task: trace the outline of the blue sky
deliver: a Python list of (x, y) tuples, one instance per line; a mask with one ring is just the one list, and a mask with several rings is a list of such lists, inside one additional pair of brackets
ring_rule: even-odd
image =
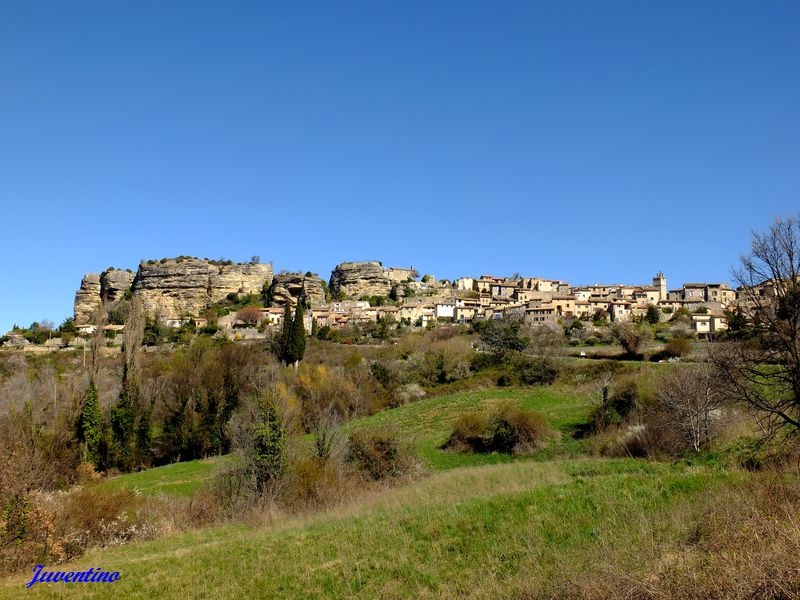
[(583, 283), (602, 281), (646, 282), (661, 268), (672, 287), (684, 281), (725, 280), (738, 255), (748, 249), (750, 232), (800, 208), (800, 2), (421, 2), (32, 2), (7, 0), (0, 5), (0, 249), (0, 330), (46, 318), (59, 322), (69, 315), (81, 275), (111, 266), (136, 268), (140, 259), (181, 255), (244, 260), (255, 254), (283, 269), (319, 272), (325, 278), (338, 261), (376, 259), (445, 277), (486, 273), (538, 275)]

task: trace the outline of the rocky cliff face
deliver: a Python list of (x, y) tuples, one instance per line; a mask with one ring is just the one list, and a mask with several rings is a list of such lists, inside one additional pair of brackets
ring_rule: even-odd
[(122, 270), (108, 270), (101, 275), (88, 273), (83, 279), (80, 288), (76, 294), (74, 307), (76, 324), (90, 323), (98, 304), (115, 302), (123, 298), (126, 291), (131, 288), (133, 296), (140, 299), (146, 312), (159, 315), (166, 319), (180, 318), (187, 314), (194, 316), (199, 314), (210, 304), (221, 301), (230, 293), (243, 294), (256, 294), (261, 292), (263, 285), (272, 281), (272, 267), (268, 264), (222, 264), (200, 259), (189, 258), (142, 263), (136, 274)]
[(100, 276), (100, 297), (103, 302), (114, 302), (122, 299), (127, 291), (131, 288), (135, 276), (133, 272), (129, 270), (115, 270), (104, 271)]
[(74, 316), (76, 324), (85, 324), (91, 322), (95, 311), (101, 302), (101, 290), (100, 275), (95, 273), (86, 273), (83, 278), (79, 289), (76, 293), (74, 303)]
[(376, 261), (368, 262), (349, 262), (338, 264), (331, 274), (330, 287), (331, 293), (334, 297), (341, 293), (350, 298), (358, 298), (365, 295), (369, 296), (376, 295), (389, 296), (393, 283), (385, 274), (380, 263)]
[(190, 259), (178, 260), (172, 259), (164, 262), (142, 263), (133, 282), (133, 295), (141, 300), (145, 311), (151, 314), (159, 313), (162, 318), (179, 318), (187, 314), (196, 316), (208, 305), (223, 300), (229, 293), (244, 294), (256, 294), (261, 292), (263, 285), (272, 281), (272, 267), (268, 264), (217, 264), (201, 259)]
[(313, 275), (309, 276), (298, 273), (279, 273), (273, 277), (271, 289), (272, 305), (282, 307), (287, 303), (295, 306), (299, 297), (305, 296), (307, 303), (312, 307), (322, 306), (326, 302), (324, 282), (317, 276)]

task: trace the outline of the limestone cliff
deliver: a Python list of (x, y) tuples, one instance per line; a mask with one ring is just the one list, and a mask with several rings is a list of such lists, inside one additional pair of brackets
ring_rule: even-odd
[(259, 294), (265, 283), (270, 284), (272, 280), (272, 267), (268, 264), (225, 264), (202, 259), (188, 258), (145, 263), (141, 264), (133, 282), (133, 295), (141, 300), (145, 311), (151, 314), (159, 313), (162, 318), (179, 318), (187, 314), (194, 315), (200, 314), (207, 305), (223, 300), (228, 294)]
[(231, 264), (192, 258), (142, 262), (136, 274), (123, 270), (110, 269), (102, 274), (86, 274), (75, 297), (74, 309), (76, 323), (81, 324), (91, 322), (94, 312), (101, 303), (109, 304), (121, 300), (129, 288), (135, 298), (140, 299), (145, 310), (152, 315), (157, 313), (164, 319), (180, 318), (186, 315), (198, 315), (210, 304), (221, 301), (230, 294), (259, 294), (265, 284), (272, 283), (272, 265), (259, 263)]
[(114, 302), (122, 299), (126, 293), (131, 287), (135, 276), (133, 272), (129, 270), (123, 270), (111, 269), (103, 272), (100, 276), (100, 297), (104, 303)]
[(393, 282), (383, 271), (381, 263), (376, 261), (367, 262), (347, 262), (337, 265), (331, 274), (330, 283), (331, 294), (335, 297), (340, 293), (349, 298), (358, 298), (362, 296), (371, 296), (375, 295), (388, 296), (391, 291)]
[(74, 304), (74, 316), (76, 324), (84, 324), (92, 322), (94, 314), (101, 302), (101, 288), (100, 275), (95, 273), (88, 273), (84, 275), (79, 288), (75, 295)]
[(298, 298), (305, 296), (307, 303), (312, 307), (320, 306), (326, 303), (325, 285), (322, 279), (315, 275), (304, 275), (300, 273), (280, 273), (274, 276), (270, 290), (271, 302), (272, 306), (282, 307), (287, 303), (295, 306)]

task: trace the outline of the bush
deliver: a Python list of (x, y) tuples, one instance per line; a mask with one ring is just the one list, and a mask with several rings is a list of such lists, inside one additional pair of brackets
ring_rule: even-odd
[(674, 338), (667, 343), (664, 351), (668, 356), (677, 357), (686, 356), (691, 352), (692, 346), (691, 341), (686, 338)]
[(527, 454), (538, 448), (543, 447), (549, 432), (549, 428), (545, 419), (540, 414), (522, 409), (510, 404), (504, 404), (490, 413), (473, 412), (461, 415), (454, 424), (453, 430), (444, 447), (461, 451), (511, 453), (515, 455)]
[(348, 440), (346, 457), (348, 462), (354, 465), (370, 479), (375, 480), (382, 480), (400, 476), (410, 472), (417, 467), (417, 462), (411, 447), (403, 444), (399, 441), (396, 432), (384, 430), (357, 430), (351, 434)]
[(488, 420), (486, 414), (478, 412), (471, 412), (460, 415), (453, 425), (453, 429), (448, 440), (445, 445), (446, 448), (462, 451), (487, 452), (487, 440)]
[(363, 481), (345, 464), (335, 458), (324, 459), (314, 456), (306, 456), (293, 461), (288, 471), (281, 501), (285, 508), (294, 511), (304, 511), (318, 509), (341, 502), (356, 492)]
[(592, 431), (601, 432), (613, 425), (618, 425), (638, 409), (639, 405), (639, 392), (636, 382), (629, 381), (624, 383), (609, 396), (607, 386), (603, 388), (603, 396), (600, 404), (594, 407), (590, 415), (590, 424)]
[(396, 405), (402, 405), (417, 401), (424, 397), (426, 394), (425, 390), (417, 383), (412, 383), (399, 386), (394, 393), (394, 397), (396, 401)]
[(525, 385), (548, 385), (553, 383), (558, 376), (559, 370), (554, 361), (545, 356), (533, 357), (528, 357), (520, 355), (511, 361), (511, 367), (510, 371), (518, 382)]
[(516, 455), (529, 453), (542, 446), (548, 430), (546, 420), (538, 413), (523, 410), (515, 406), (505, 405), (496, 412), (490, 421), (490, 448), (494, 451), (512, 453)]

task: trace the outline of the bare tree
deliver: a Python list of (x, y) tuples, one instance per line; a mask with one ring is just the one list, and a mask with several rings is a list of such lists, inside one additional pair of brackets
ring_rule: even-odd
[(712, 439), (720, 419), (720, 411), (722, 404), (722, 399), (718, 392), (710, 368), (706, 365), (698, 367), (684, 368), (673, 371), (664, 377), (659, 393), (659, 397), (661, 405), (681, 434), (686, 443), (696, 452)]
[(129, 313), (125, 325), (123, 341), (123, 346), (128, 377), (135, 381), (138, 377), (138, 370), (142, 344), (144, 335), (145, 319), (144, 309), (140, 299), (134, 297), (131, 301)]
[(719, 375), (720, 392), (727, 400), (745, 403), (758, 414), (764, 430), (769, 436), (789, 424), (795, 432), (800, 428), (800, 215), (796, 218), (777, 219), (765, 233), (753, 232), (751, 254), (740, 258), (740, 267), (732, 272), (738, 286), (739, 307), (749, 333), (744, 339), (717, 345), (711, 357)]
[(99, 304), (92, 317), (92, 324), (95, 330), (91, 335), (89, 346), (90, 350), (90, 379), (95, 380), (97, 376), (100, 364), (100, 356), (101, 350), (105, 345), (105, 336), (103, 328), (106, 323), (107, 318), (107, 314), (103, 306)]
[(247, 325), (252, 326), (257, 325), (261, 316), (261, 311), (258, 307), (252, 306), (248, 306), (239, 310), (236, 315), (238, 319)]
[(623, 348), (627, 354), (637, 354), (641, 346), (653, 338), (652, 330), (646, 325), (636, 323), (632, 321), (623, 321), (612, 326), (611, 331), (613, 336)]

